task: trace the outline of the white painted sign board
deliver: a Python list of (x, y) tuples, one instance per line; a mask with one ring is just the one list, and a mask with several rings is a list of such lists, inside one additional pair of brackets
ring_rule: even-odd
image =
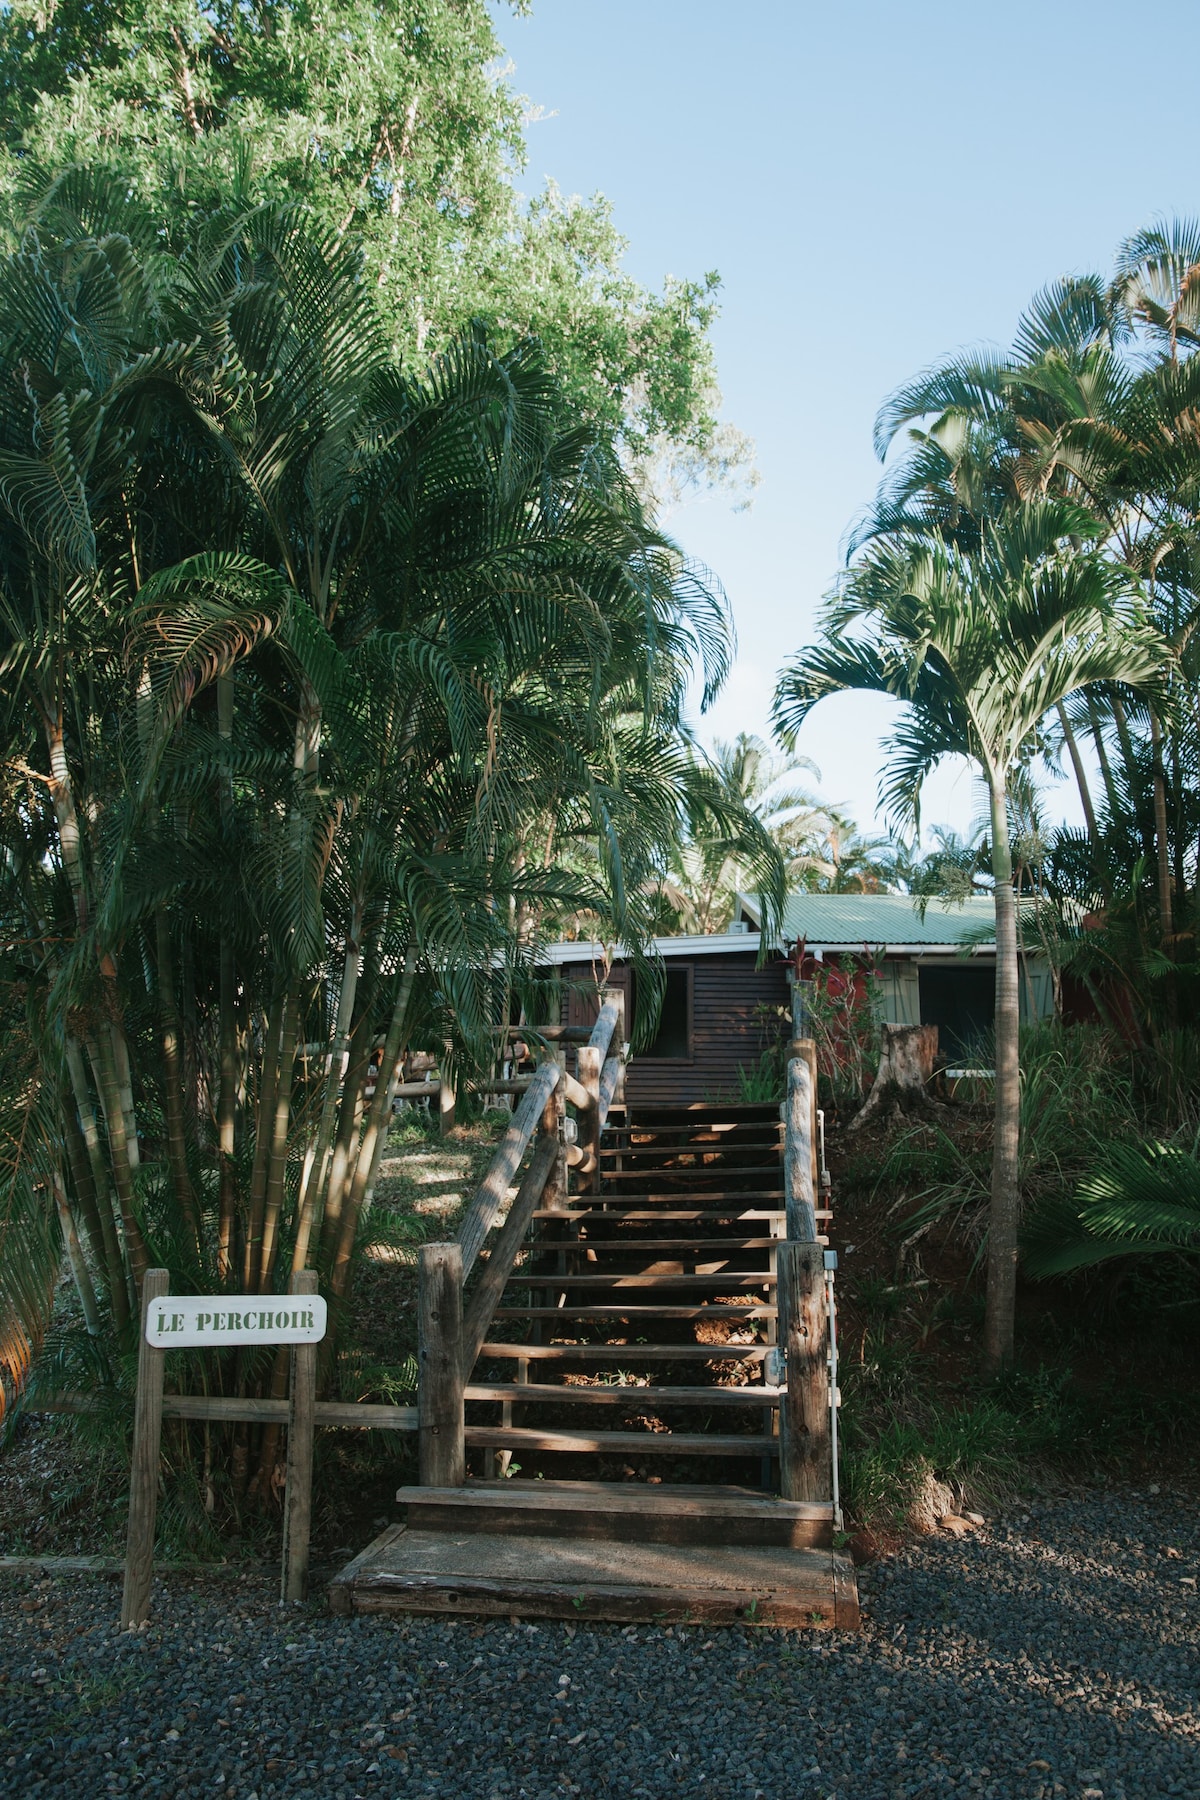
[(157, 1349), (250, 1345), (316, 1344), (324, 1339), (327, 1326), (327, 1301), (319, 1295), (167, 1296), (154, 1300), (147, 1309), (146, 1342)]

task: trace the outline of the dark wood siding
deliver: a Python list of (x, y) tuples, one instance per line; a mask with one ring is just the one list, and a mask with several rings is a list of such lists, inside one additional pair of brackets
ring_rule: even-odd
[[(778, 960), (756, 969), (754, 952), (668, 958), (670, 969), (689, 968), (692, 981), (692, 1056), (685, 1061), (635, 1057), (627, 1071), (626, 1094), (629, 1105), (688, 1104), (709, 1099), (732, 1099), (736, 1093), (738, 1067), (752, 1067), (768, 1045), (786, 1032), (790, 1000), (785, 961)], [(596, 1015), (595, 998), (585, 991), (595, 979), (590, 963), (562, 967), (564, 1023), (588, 1025)], [(619, 964), (611, 972), (609, 984), (624, 987), (628, 1001), (630, 971)]]

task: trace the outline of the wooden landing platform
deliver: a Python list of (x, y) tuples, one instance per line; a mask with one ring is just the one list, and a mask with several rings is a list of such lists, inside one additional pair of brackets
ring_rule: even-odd
[(330, 1608), (338, 1614), (414, 1613), (607, 1620), (629, 1622), (857, 1629), (859, 1622), (857, 1587), (851, 1562), (833, 1552), (756, 1546), (675, 1546), (479, 1533), (458, 1534), (413, 1530), (399, 1524), (384, 1532), (329, 1585)]
[(828, 1506), (791, 1504), (736, 1488), (669, 1489), (592, 1484), (506, 1482), (455, 1489), (403, 1489), (399, 1497), (409, 1505), (409, 1523), (388, 1528), (329, 1584), (330, 1607), (339, 1614), (412, 1613), (609, 1620), (629, 1622), (856, 1629), (859, 1623), (857, 1584), (851, 1561), (829, 1549)]

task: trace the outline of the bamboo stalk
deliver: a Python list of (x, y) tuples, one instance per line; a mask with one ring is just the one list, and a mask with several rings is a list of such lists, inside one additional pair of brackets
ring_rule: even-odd
[(60, 1172), (56, 1170), (51, 1179), (66, 1253), (83, 1312), (88, 1333), (94, 1337), (100, 1335), (101, 1328), (98, 1304), (94, 1288), (81, 1247)]
[(112, 1065), (112, 1041), (107, 1029), (102, 1027), (96, 1038), (89, 1041), (89, 1053), (96, 1076), (107, 1128), (111, 1169), (120, 1211), (126, 1250), (136, 1292), (140, 1296), (149, 1264), (147, 1251), (136, 1219), (133, 1172), (126, 1133), (125, 1118)]
[(268, 1013), (260, 1079), (260, 1089), (255, 1122), (255, 1152), (251, 1178), (250, 1199), (243, 1262), (243, 1286), (246, 1291), (252, 1291), (260, 1256), (270, 1148), (270, 1134), (267, 1123), (273, 1113), (279, 1061), (280, 1040), (287, 996), (280, 994)]
[(261, 1249), (256, 1291), (265, 1292), (270, 1289), (277, 1249), (278, 1229), (283, 1204), (295, 1058), (300, 1018), (299, 996), (293, 992), (287, 1002), (271, 1120), (271, 1136), (265, 1192)]
[(177, 1205), (197, 1252), (201, 1249), (195, 1199), (187, 1162), (186, 1130), (183, 1107), (180, 1027), (176, 1002), (170, 927), (165, 908), (159, 907), (155, 913), (157, 977), (163, 1060), (162, 1087), (167, 1134), (168, 1161)]
[(407, 966), (400, 982), (385, 1044), (379, 1076), (364, 1128), (354, 1172), (340, 1222), (340, 1232), (330, 1280), (331, 1290), (340, 1300), (348, 1289), (354, 1241), (367, 1187), (372, 1183), (386, 1137), (390, 1115), (392, 1090), (396, 1084), (396, 1071), (415, 977), (412, 969)]

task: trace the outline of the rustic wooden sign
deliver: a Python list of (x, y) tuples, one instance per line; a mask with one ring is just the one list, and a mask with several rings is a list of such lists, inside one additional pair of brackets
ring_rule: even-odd
[(320, 1295), (288, 1296), (161, 1296), (147, 1308), (146, 1341), (157, 1349), (259, 1345), (317, 1344), (324, 1339), (327, 1327), (327, 1303)]
[(165, 1353), (168, 1348), (261, 1344), (292, 1345), (283, 1536), (281, 1599), (302, 1600), (307, 1588), (316, 1382), (316, 1346), (326, 1334), (327, 1302), (316, 1293), (317, 1275), (309, 1270), (294, 1273), (288, 1296), (170, 1296), (168, 1271), (151, 1268), (144, 1277), (131, 1468), (130, 1500), (121, 1629), (135, 1629), (147, 1620), (149, 1612), (161, 1441)]

